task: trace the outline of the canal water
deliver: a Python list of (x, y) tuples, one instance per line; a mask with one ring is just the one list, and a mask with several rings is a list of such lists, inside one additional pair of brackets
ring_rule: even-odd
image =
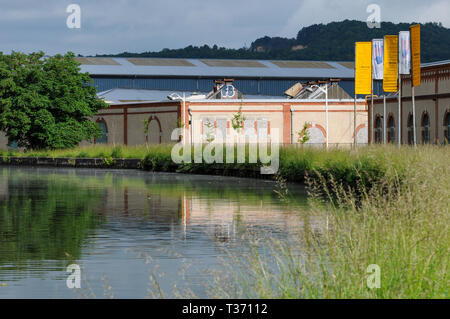
[[(130, 170), (64, 169), (0, 167), (0, 298), (88, 298), (209, 297), (208, 289), (215, 272), (220, 271), (230, 254), (240, 254), (256, 238), (260, 245), (274, 238), (286, 241), (294, 237), (300, 224), (299, 211), (306, 202), (306, 194), (301, 186), (289, 185), (288, 196), (294, 200), (296, 209), (287, 208), (275, 191), (286, 192), (274, 181), (227, 177), (158, 173)], [(67, 280), (72, 273), (67, 272), (67, 266), (76, 264), (80, 267), (80, 288), (68, 289)]]

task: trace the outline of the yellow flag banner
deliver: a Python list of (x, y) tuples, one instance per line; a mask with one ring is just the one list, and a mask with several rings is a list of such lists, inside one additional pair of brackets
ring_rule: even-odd
[(355, 45), (355, 94), (368, 95), (372, 93), (372, 42), (356, 42)]
[(386, 92), (398, 92), (398, 35), (386, 35), (384, 38), (384, 67), (383, 74), (384, 72), (383, 85), (383, 90)]
[(411, 55), (412, 77), (412, 86), (420, 86), (421, 82), (421, 77), (420, 58), (421, 60), (420, 53), (420, 24), (410, 26), (411, 42)]

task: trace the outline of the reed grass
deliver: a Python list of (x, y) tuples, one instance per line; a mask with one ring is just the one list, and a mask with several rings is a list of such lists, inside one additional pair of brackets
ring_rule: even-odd
[[(275, 241), (262, 247), (257, 244), (245, 253), (229, 258), (223, 274), (215, 278), (211, 296), (228, 298), (449, 298), (449, 252), (450, 238), (448, 230), (450, 219), (449, 209), (450, 188), (448, 159), (450, 154), (449, 148), (430, 147), (406, 148), (399, 149), (378, 147), (365, 150), (357, 156), (369, 156), (381, 161), (386, 167), (385, 176), (369, 188), (360, 189), (362, 196), (358, 196), (335, 180), (330, 181), (322, 174), (320, 180), (308, 181), (310, 196), (310, 210), (299, 212), (299, 235), (291, 243)], [(367, 272), (368, 266), (373, 264), (380, 266), (380, 288), (369, 288), (367, 281), (372, 272)], [(316, 195), (318, 190), (323, 190), (336, 200), (326, 201)], [(349, 160), (337, 150), (338, 162)], [(401, 174), (404, 183), (396, 182)]]

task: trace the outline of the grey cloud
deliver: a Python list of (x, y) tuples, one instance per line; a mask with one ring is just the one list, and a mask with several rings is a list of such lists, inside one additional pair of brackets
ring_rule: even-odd
[[(369, 3), (378, 3), (382, 10), (382, 20), (395, 22), (428, 21), (441, 21), (446, 27), (450, 26), (450, 5), (447, 0), (418, 1), (401, 1), (383, 0), (379, 1), (331, 0), (281, 0), (277, 1), (245, 0), (212, 1), (206, 0), (117, 0), (113, 1), (99, 0), (95, 1), (81, 0), (49, 0), (43, 1), (20, 0), (16, 1), (2, 1), (0, 15), (0, 51), (8, 52), (12, 50), (29, 51), (42, 50), (50, 54), (72, 51), (82, 54), (115, 53), (126, 51), (140, 52), (165, 48), (178, 48), (190, 45), (214, 44), (237, 48), (265, 35), (295, 37), (300, 28), (315, 23), (323, 23), (348, 19), (366, 20), (366, 8)], [(78, 3), (82, 11), (82, 29), (67, 29), (66, 24), (66, 7), (71, 3)]]

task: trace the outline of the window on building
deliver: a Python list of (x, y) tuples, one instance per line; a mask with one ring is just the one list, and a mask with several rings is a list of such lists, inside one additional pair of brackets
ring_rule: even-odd
[(428, 113), (424, 113), (422, 117), (422, 143), (429, 143), (430, 141), (430, 121)]
[(8, 145), (8, 148), (12, 150), (18, 150), (18, 145), (17, 141), (13, 140), (15, 141), (11, 141)]
[(381, 117), (379, 116), (377, 116), (375, 120), (375, 131), (374, 129), (375, 136), (374, 141), (375, 139), (375, 143), (381, 143), (382, 141), (382, 124)]
[(220, 119), (216, 119), (216, 134), (220, 134), (222, 141), (226, 142), (227, 132), (227, 119), (222, 119), (218, 118)]
[(450, 112), (446, 112), (444, 119), (444, 136), (445, 138), (444, 143), (449, 144), (450, 142)]
[(267, 141), (268, 137), (268, 120), (264, 118), (257, 120), (257, 128), (258, 140), (263, 142)]
[(393, 116), (391, 115), (388, 120), (388, 142), (392, 143), (395, 142), (395, 121)]
[(107, 131), (106, 122), (103, 120), (98, 120), (97, 122), (100, 127), (102, 134), (100, 138), (96, 138), (95, 141), (96, 144), (106, 144), (107, 142)]
[(408, 124), (407, 122), (408, 130), (408, 144), (412, 145), (414, 142), (414, 131), (413, 122), (413, 118), (412, 114), (409, 114), (408, 119)]
[(255, 120), (251, 118), (247, 118), (244, 122), (244, 135), (250, 137), (254, 137), (256, 136), (255, 125)]

